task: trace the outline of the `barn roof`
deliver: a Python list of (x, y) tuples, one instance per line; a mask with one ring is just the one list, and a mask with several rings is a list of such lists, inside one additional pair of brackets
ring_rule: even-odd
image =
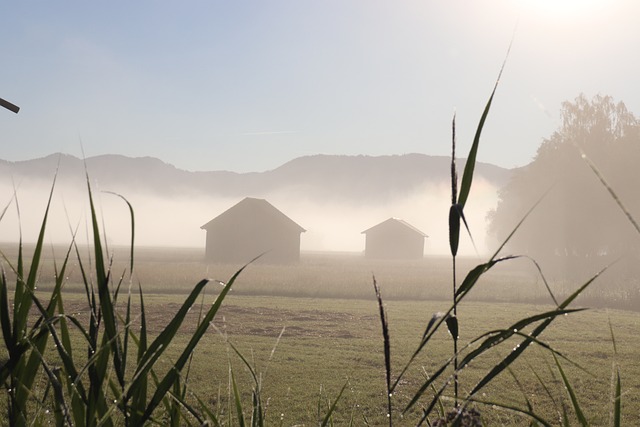
[(405, 227), (418, 234), (426, 238), (430, 237), (424, 233), (410, 224), (403, 220), (398, 218), (390, 218), (368, 229), (361, 232), (361, 234), (366, 234), (372, 231), (374, 231), (380, 228), (385, 228), (389, 226), (394, 224), (398, 224)]
[(306, 230), (292, 220), (264, 199), (247, 197), (207, 223), (201, 226), (201, 229), (207, 230), (219, 224), (226, 224), (228, 219), (238, 216), (243, 216), (250, 212), (251, 217), (259, 217), (268, 219), (272, 221), (277, 222), (298, 232), (305, 232)]

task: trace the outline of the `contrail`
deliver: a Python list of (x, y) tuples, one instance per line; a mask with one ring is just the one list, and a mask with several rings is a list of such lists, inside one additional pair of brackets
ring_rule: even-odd
[(259, 131), (257, 132), (246, 132), (241, 134), (241, 135), (246, 136), (254, 136), (265, 135), (286, 134), (293, 134), (298, 132), (296, 131)]

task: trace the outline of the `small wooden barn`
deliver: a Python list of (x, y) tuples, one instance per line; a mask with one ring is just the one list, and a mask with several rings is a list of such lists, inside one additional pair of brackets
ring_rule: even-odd
[(300, 226), (264, 199), (251, 198), (247, 197), (201, 227), (206, 231), (206, 249), (205, 258), (207, 262), (226, 263), (247, 263), (257, 256), (264, 253), (256, 262), (279, 264), (293, 263), (299, 261), (300, 255), (300, 241), (301, 233), (307, 231)]
[(391, 218), (362, 232), (366, 236), (365, 253), (365, 258), (384, 259), (422, 259), (424, 252), (424, 241), (428, 236), (424, 233), (401, 219)]

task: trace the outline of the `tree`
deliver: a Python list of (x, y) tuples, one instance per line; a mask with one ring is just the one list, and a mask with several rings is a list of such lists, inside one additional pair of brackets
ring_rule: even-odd
[(628, 269), (639, 263), (640, 240), (622, 212), (582, 158), (583, 153), (592, 160), (629, 210), (636, 218), (640, 218), (640, 121), (620, 102), (616, 104), (610, 96), (595, 96), (591, 101), (581, 94), (574, 102), (563, 102), (561, 112), (561, 127), (541, 144), (532, 163), (515, 171), (510, 181), (500, 192), (497, 208), (488, 215), (490, 234), (502, 241), (536, 201), (548, 192), (512, 240), (510, 249), (515, 252), (528, 254), (544, 264), (545, 268), (566, 278), (583, 277), (606, 264), (609, 260), (623, 256), (636, 259), (624, 268)]

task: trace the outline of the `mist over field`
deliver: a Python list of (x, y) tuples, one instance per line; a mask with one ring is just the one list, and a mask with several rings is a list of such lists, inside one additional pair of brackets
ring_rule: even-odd
[[(397, 169), (394, 163), (417, 159), (392, 156), (385, 158), (323, 156), (316, 158), (303, 158), (251, 180), (251, 174), (236, 174), (233, 179), (246, 181), (244, 185), (231, 182), (208, 191), (206, 184), (196, 185), (182, 176), (169, 180), (169, 172), (186, 174), (168, 165), (153, 164), (162, 171), (143, 167), (150, 159), (123, 159), (129, 162), (139, 161), (134, 174), (117, 162), (108, 166), (88, 163), (88, 170), (96, 206), (104, 224), (108, 244), (129, 245), (131, 228), (128, 208), (123, 199), (107, 192), (115, 192), (126, 198), (134, 207), (136, 246), (188, 247), (205, 248), (205, 232), (200, 227), (246, 197), (264, 198), (307, 231), (301, 235), (301, 251), (337, 251), (360, 252), (364, 250), (365, 237), (361, 232), (391, 217), (403, 219), (429, 236), (425, 243), (425, 254), (445, 254), (449, 252), (447, 219), (450, 203), (450, 183), (447, 176), (447, 158), (439, 158), (437, 170), (420, 170), (421, 163), (410, 168), (403, 164)], [(2, 180), (0, 190), (3, 206), (11, 202), (15, 182), (20, 218), (14, 206), (9, 207), (0, 224), (0, 241), (18, 241), (20, 223), (24, 242), (35, 242), (55, 173), (54, 162), (49, 162), (47, 167), (38, 168), (12, 165), (4, 171), (12, 169), (11, 178)], [(70, 243), (72, 231), (77, 229), (77, 239), (81, 244), (87, 241), (89, 206), (84, 171), (65, 157), (60, 163), (45, 240), (51, 243)], [(496, 207), (498, 186), (495, 178), (489, 173), (489, 180), (480, 175), (474, 183), (473, 194), (466, 208), (466, 214), (479, 254), (487, 251), (486, 230), (486, 214)], [(461, 253), (473, 255), (476, 251), (468, 238), (462, 238)], [(375, 175), (368, 168), (378, 170)]]

